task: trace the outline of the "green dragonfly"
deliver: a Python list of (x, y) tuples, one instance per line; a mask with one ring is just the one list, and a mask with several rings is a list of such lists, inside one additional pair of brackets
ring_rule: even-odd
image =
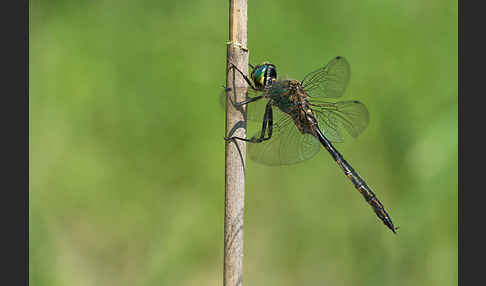
[[(348, 132), (351, 136), (356, 137), (367, 127), (369, 119), (368, 110), (364, 104), (356, 100), (329, 102), (328, 98), (338, 98), (342, 96), (350, 78), (350, 65), (344, 57), (336, 57), (323, 67), (307, 74), (302, 81), (292, 80), (277, 80), (276, 66), (270, 63), (255, 66), (251, 66), (252, 70), (249, 78), (234, 65), (230, 66), (242, 75), (250, 87), (248, 99), (241, 102), (231, 102), (236, 108), (251, 103), (248, 109), (251, 118), (252, 114), (252, 106), (260, 102), (266, 102), (263, 114), (262, 128), (252, 138), (230, 137), (225, 137), (225, 140), (240, 140), (249, 142), (248, 153), (251, 159), (267, 165), (286, 165), (300, 162), (312, 158), (323, 146), (372, 208), (380, 220), (392, 231), (396, 234), (396, 229), (384, 207), (366, 183), (330, 142), (343, 142), (342, 130)], [(226, 91), (232, 90), (228, 87)]]

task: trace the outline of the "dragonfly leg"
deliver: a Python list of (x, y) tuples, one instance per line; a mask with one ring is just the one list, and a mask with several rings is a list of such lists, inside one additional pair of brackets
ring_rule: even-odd
[(251, 81), (242, 71), (237, 68), (237, 66), (230, 62), (231, 66), (230, 69), (233, 68), (237, 70), (243, 77), (248, 84), (253, 90), (257, 90), (254, 86)]
[[(239, 140), (247, 142), (256, 143), (260, 143), (267, 140), (271, 139), (273, 130), (273, 111), (270, 103), (267, 103), (264, 116), (260, 137), (255, 137), (255, 136), (249, 139), (234, 136), (232, 137), (225, 137), (226, 142), (227, 141), (234, 140)], [(268, 128), (268, 137), (264, 137), (267, 130), (267, 126)]]
[[(272, 137), (273, 125), (273, 111), (270, 102), (268, 102), (265, 109), (264, 119), (262, 124), (262, 128), (260, 137), (254, 140), (254, 143), (260, 143), (264, 141), (268, 140)], [(268, 126), (268, 137), (265, 138), (265, 134), (267, 126)]]
[[(253, 102), (265, 97), (262, 95), (251, 98), (248, 98), (248, 99), (241, 102), (233, 102), (231, 98), (230, 96), (230, 99), (231, 103), (236, 107), (239, 107), (249, 103), (252, 102)], [(250, 87), (252, 89), (256, 91), (258, 91), (252, 83), (251, 81), (242, 71), (237, 68), (237, 66), (230, 62), (230, 69), (234, 68), (236, 70), (241, 74), (247, 83)], [(223, 86), (225, 90), (225, 92), (231, 91), (233, 89), (226, 87)], [(249, 64), (249, 66), (253, 68), (253, 65)]]
[[(254, 97), (252, 97), (240, 102), (233, 102), (233, 101), (230, 96), (229, 99), (231, 101), (232, 105), (236, 107), (240, 107), (247, 104), (258, 100), (264, 98), (264, 96), (262, 95)], [(226, 92), (227, 91), (231, 90), (231, 88), (226, 88)]]

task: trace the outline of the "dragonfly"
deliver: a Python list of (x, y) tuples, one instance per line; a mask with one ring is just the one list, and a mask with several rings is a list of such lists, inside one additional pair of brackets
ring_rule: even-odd
[[(250, 65), (251, 69), (250, 78), (234, 65), (230, 63), (232, 68), (239, 72), (249, 86), (247, 99), (240, 102), (234, 102), (229, 98), (231, 103), (237, 108), (247, 104), (266, 103), (264, 108), (262, 125), (258, 132), (250, 138), (244, 138), (235, 136), (225, 137), (225, 141), (238, 140), (248, 142), (248, 153), (251, 159), (260, 163), (268, 165), (291, 165), (311, 158), (324, 147), (365, 200), (372, 208), (377, 216), (392, 232), (396, 234), (396, 228), (381, 202), (366, 183), (331, 143), (343, 142), (343, 129), (353, 137), (357, 137), (367, 127), (369, 119), (368, 110), (362, 102), (355, 100), (332, 102), (328, 99), (336, 99), (343, 95), (350, 78), (350, 67), (348, 62), (344, 57), (338, 56), (333, 59), (323, 67), (309, 73), (300, 81), (292, 79), (277, 80), (277, 71), (276, 66), (268, 62), (255, 66)], [(250, 104), (248, 110), (250, 116), (253, 109)], [(232, 90), (228, 87), (226, 91)]]

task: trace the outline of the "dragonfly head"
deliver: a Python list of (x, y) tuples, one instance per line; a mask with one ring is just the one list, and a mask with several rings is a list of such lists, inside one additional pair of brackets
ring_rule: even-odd
[(251, 78), (254, 83), (255, 87), (260, 90), (264, 89), (272, 84), (275, 79), (276, 81), (277, 75), (276, 66), (270, 63), (264, 62), (263, 64), (253, 67), (251, 74)]

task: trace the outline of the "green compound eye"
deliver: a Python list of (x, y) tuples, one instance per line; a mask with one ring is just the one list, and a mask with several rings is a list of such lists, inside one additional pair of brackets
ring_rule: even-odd
[(265, 70), (268, 68), (265, 66), (266, 65), (256, 66), (252, 73), (252, 79), (254, 83), (256, 88), (259, 89), (264, 88), (265, 80)]
[(275, 66), (272, 64), (268, 63), (264, 63), (264, 64), (256, 66), (253, 70), (251, 74), (251, 77), (254, 83), (256, 88), (260, 90), (265, 88), (272, 84), (273, 80), (276, 80), (277, 75)]

